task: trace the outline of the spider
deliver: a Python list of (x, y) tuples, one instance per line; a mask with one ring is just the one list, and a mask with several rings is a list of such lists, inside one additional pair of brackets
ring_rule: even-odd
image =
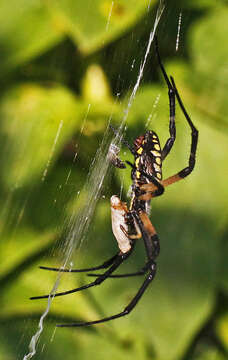
[[(162, 149), (157, 134), (153, 131), (148, 131), (143, 135), (136, 138), (132, 147), (124, 139), (123, 142), (130, 150), (134, 158), (134, 163), (126, 161), (132, 168), (131, 176), (132, 178), (132, 193), (130, 205), (128, 210), (126, 203), (122, 202), (115, 194), (111, 198), (112, 229), (119, 246), (119, 252), (99, 266), (83, 269), (61, 269), (41, 266), (40, 269), (64, 272), (88, 272), (96, 270), (107, 269), (103, 274), (88, 274), (91, 276), (97, 276), (95, 280), (83, 286), (67, 291), (56, 293), (52, 297), (65, 295), (83, 290), (100, 284), (108, 278), (115, 278), (135, 276), (147, 274), (143, 283), (131, 301), (120, 313), (98, 320), (68, 324), (61, 324), (56, 326), (61, 327), (75, 327), (92, 325), (105, 322), (128, 315), (135, 307), (149, 285), (154, 278), (156, 273), (156, 259), (160, 251), (159, 239), (155, 229), (148, 217), (148, 205), (152, 198), (163, 194), (165, 187), (170, 185), (188, 176), (194, 170), (198, 138), (198, 132), (191, 120), (184, 106), (172, 76), (169, 78), (162, 63), (159, 52), (157, 38), (155, 38), (155, 47), (159, 65), (168, 88), (169, 104), (169, 133), (170, 135)], [(191, 146), (188, 166), (183, 169), (174, 175), (162, 181), (162, 164), (172, 147), (176, 138), (175, 117), (175, 99), (177, 99), (179, 105), (191, 129)], [(130, 256), (134, 249), (136, 239), (143, 238), (147, 258), (147, 262), (138, 272), (125, 274), (112, 274), (116, 269)], [(30, 298), (33, 299), (47, 298), (51, 295), (44, 295)], [(113, 162), (118, 168), (122, 162), (118, 159)]]

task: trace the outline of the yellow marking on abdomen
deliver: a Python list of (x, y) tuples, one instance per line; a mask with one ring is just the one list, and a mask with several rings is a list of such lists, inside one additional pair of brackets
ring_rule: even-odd
[(138, 168), (139, 162), (140, 160), (139, 156), (135, 161), (135, 167)]
[(158, 165), (161, 165), (161, 158), (160, 157), (156, 157), (155, 160)]
[(154, 144), (154, 149), (156, 150), (160, 150), (160, 148), (159, 144)]
[(156, 172), (161, 172), (161, 167), (158, 165), (154, 163), (153, 166), (154, 164), (154, 168)]
[(137, 153), (141, 155), (143, 151), (143, 148), (141, 146), (137, 151)]
[(132, 209), (134, 200), (135, 199), (135, 195), (134, 195), (131, 200), (130, 203), (130, 211)]
[(155, 151), (151, 151), (151, 154), (156, 157), (160, 157), (161, 156), (160, 152), (153, 150)]
[(140, 171), (136, 171), (136, 178), (139, 179), (141, 175)]

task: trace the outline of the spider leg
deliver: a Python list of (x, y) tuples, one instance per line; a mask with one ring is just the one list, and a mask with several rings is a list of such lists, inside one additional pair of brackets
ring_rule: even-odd
[[(122, 274), (110, 275), (109, 278), (124, 278), (128, 277), (141, 276), (145, 274), (148, 270), (147, 267), (144, 266), (142, 269), (137, 272), (131, 273)], [(93, 277), (97, 277), (101, 274), (97, 274), (93, 273), (91, 274), (87, 274), (87, 276)]]
[(150, 263), (147, 268), (151, 270), (150, 271), (137, 293), (131, 301), (125, 308), (123, 311), (117, 314), (98, 320), (86, 322), (82, 322), (69, 324), (61, 324), (55, 326), (59, 327), (74, 327), (87, 326), (105, 322), (128, 315), (134, 308), (137, 304), (140, 299), (149, 285), (154, 278), (156, 273), (156, 264), (152, 259)]
[[(175, 93), (180, 107), (191, 129), (191, 138), (192, 136), (191, 144), (191, 148), (190, 152), (189, 163), (187, 167), (180, 171), (177, 175), (179, 176), (178, 180), (184, 178), (190, 174), (193, 170), (195, 165), (196, 153), (198, 141), (198, 131), (195, 127), (191, 120), (191, 119), (186, 110), (184, 106), (178, 91), (175, 84), (173, 77), (171, 77), (171, 81), (174, 89), (175, 89)], [(168, 181), (168, 180), (169, 179), (165, 180)]]
[(175, 117), (175, 90), (172, 83), (171, 83), (164, 67), (162, 63), (159, 51), (158, 42), (157, 37), (155, 37), (155, 47), (159, 65), (161, 69), (164, 78), (166, 82), (168, 88), (169, 104), (169, 109), (170, 113), (169, 118), (170, 119), (169, 124), (169, 130), (170, 136), (167, 140), (162, 150), (162, 160), (164, 160), (169, 153), (175, 141), (176, 136)]
[(122, 135), (121, 137), (120, 135), (118, 131), (119, 130), (116, 130), (110, 123), (109, 126), (110, 128), (117, 137), (118, 135), (118, 139), (119, 138), (121, 143), (127, 147), (134, 156), (136, 153), (134, 149), (127, 141), (128, 140), (123, 139)]
[[(147, 263), (143, 268), (136, 272), (132, 273), (119, 274), (113, 275), (109, 275), (109, 278), (123, 278), (128, 277), (141, 276), (145, 274), (148, 270)], [(92, 277), (97, 277), (101, 275), (99, 274), (91, 273), (93, 274), (87, 274), (87, 276)]]
[(157, 233), (148, 216), (145, 211), (140, 210), (138, 211), (133, 210), (132, 213), (140, 229), (144, 243), (145, 248), (149, 262), (152, 258), (153, 260), (159, 255), (160, 251), (160, 246), (159, 239)]
[(119, 252), (112, 257), (100, 265), (98, 266), (88, 268), (80, 269), (72, 269), (56, 268), (43, 266), (39, 266), (40, 269), (52, 271), (61, 272), (67, 272), (71, 273), (78, 272), (87, 272), (102, 269), (108, 268), (116, 259), (119, 255)]
[(119, 253), (117, 257), (114, 261), (111, 267), (97, 278), (96, 279), (96, 280), (90, 283), (80, 287), (66, 291), (62, 292), (58, 292), (52, 295), (52, 294), (30, 297), (31, 300), (43, 299), (51, 297), (52, 298), (59, 296), (61, 296), (77, 292), (100, 284), (109, 277), (109, 275), (113, 272), (120, 266), (122, 262), (126, 260), (133, 250), (134, 248), (134, 244), (131, 249), (128, 252), (124, 253)]
[[(139, 271), (134, 273), (118, 274), (114, 275), (110, 275), (109, 278), (122, 278), (131, 277), (144, 275), (147, 272), (143, 270), (139, 270)], [(87, 276), (92, 277), (97, 277), (101, 275), (99, 274), (91, 273), (93, 274), (87, 274)]]

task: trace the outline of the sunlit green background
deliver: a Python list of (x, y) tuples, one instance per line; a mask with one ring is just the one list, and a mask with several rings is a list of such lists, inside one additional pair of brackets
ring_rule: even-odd
[[(70, 215), (77, 213), (77, 195), (86, 180), (91, 163), (101, 142), (110, 117), (114, 127), (120, 124), (131, 92), (135, 84), (154, 22), (158, 2), (154, 0), (48, 0), (2, 0), (0, 14), (0, 78), (1, 84), (0, 111), (1, 207), (0, 226), (1, 235), (0, 250), (0, 360), (22, 359), (27, 352), (31, 336), (36, 332), (40, 316), (46, 307), (46, 301), (30, 301), (29, 297), (50, 292), (57, 274), (39, 270), (38, 265), (59, 266)], [(186, 180), (169, 187), (163, 196), (153, 201), (151, 218), (161, 238), (161, 253), (158, 259), (158, 273), (150, 288), (130, 316), (97, 327), (57, 329), (53, 336), (55, 324), (77, 320), (93, 320), (119, 312), (134, 295), (143, 279), (109, 279), (100, 287), (54, 300), (37, 348), (34, 359), (63, 360), (111, 359), (164, 360), (227, 360), (228, 342), (228, 218), (228, 46), (228, 4), (226, 0), (168, 1), (157, 31), (163, 61), (169, 74), (173, 75), (185, 105), (199, 131), (199, 144), (195, 170)], [(168, 136), (168, 102), (167, 89), (160, 73), (152, 46), (141, 84), (128, 116), (126, 136), (129, 142), (145, 131), (146, 121), (150, 118), (149, 128), (157, 130), (163, 145)], [(111, 194), (119, 194), (123, 182), (123, 198), (127, 200), (127, 193), (130, 183), (130, 170), (113, 170), (106, 180), (89, 231), (76, 259), (77, 267), (99, 264), (116, 252), (117, 248), (111, 232), (109, 204)], [(187, 165), (190, 147), (190, 131), (181, 112), (177, 109), (177, 139), (172, 152), (164, 164), (164, 177), (173, 174)], [(145, 259), (144, 248), (139, 243), (136, 253), (121, 270), (133, 271), (141, 267)], [(59, 289), (70, 289), (90, 280), (84, 275), (65, 274)], [(179, 14), (182, 14), (179, 49), (175, 51)], [(133, 159), (124, 147), (121, 152), (122, 159)]]

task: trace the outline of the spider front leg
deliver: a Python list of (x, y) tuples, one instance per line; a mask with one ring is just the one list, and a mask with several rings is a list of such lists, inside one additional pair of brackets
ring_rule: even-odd
[(135, 154), (136, 153), (134, 148), (128, 143), (128, 141), (123, 138), (122, 135), (119, 134), (118, 130), (114, 128), (110, 123), (109, 126), (111, 130), (112, 130), (115, 135), (119, 138), (121, 143), (127, 147), (134, 156)]
[(155, 37), (155, 47), (159, 65), (168, 88), (169, 104), (169, 109), (170, 113), (169, 116), (169, 130), (170, 136), (166, 142), (163, 149), (162, 150), (162, 160), (164, 160), (169, 153), (175, 141), (176, 136), (175, 115), (175, 90), (173, 86), (170, 81), (163, 64), (162, 63), (159, 51), (158, 42), (157, 37)]
[(184, 106), (178, 91), (175, 84), (173, 77), (171, 77), (172, 84), (175, 90), (175, 93), (180, 107), (191, 129), (191, 139), (192, 137), (191, 144), (191, 148), (190, 152), (189, 163), (187, 167), (186, 167), (177, 174), (178, 179), (175, 181), (177, 181), (184, 178), (190, 174), (193, 170), (195, 166), (196, 153), (198, 141), (198, 131), (192, 122), (190, 117), (187, 112)]

